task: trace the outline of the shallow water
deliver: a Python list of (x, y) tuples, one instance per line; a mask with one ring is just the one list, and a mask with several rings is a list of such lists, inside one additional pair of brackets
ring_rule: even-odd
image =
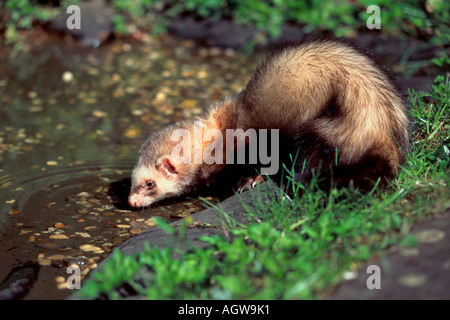
[[(144, 210), (133, 211), (125, 203), (130, 174), (135, 162), (138, 148), (148, 134), (170, 123), (199, 115), (211, 103), (240, 91), (248, 79), (252, 65), (244, 69), (245, 57), (238, 56), (230, 50), (196, 48), (190, 41), (173, 44), (170, 39), (148, 40), (144, 45), (119, 40), (97, 49), (89, 49), (47, 37), (34, 37), (20, 54), (0, 54), (0, 253), (1, 257), (0, 281), (5, 278), (12, 267), (31, 261), (38, 261), (41, 267), (37, 281), (27, 298), (60, 298), (70, 294), (69, 290), (56, 290), (57, 286), (63, 288), (61, 277), (68, 259), (85, 259), (89, 271), (117, 245), (153, 225), (150, 217), (157, 215), (172, 220), (202, 209), (206, 205), (198, 199), (185, 199)], [(83, 244), (93, 245), (98, 250), (80, 250)]]

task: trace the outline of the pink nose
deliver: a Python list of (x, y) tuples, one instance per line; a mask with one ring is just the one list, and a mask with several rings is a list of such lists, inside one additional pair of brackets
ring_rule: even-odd
[(136, 201), (135, 201), (128, 199), (128, 204), (132, 207), (136, 207)]

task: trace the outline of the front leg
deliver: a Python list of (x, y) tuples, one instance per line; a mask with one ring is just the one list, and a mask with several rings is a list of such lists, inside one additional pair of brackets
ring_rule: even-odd
[(254, 188), (259, 184), (263, 182), (267, 179), (267, 176), (265, 175), (258, 175), (256, 176), (247, 178), (244, 182), (238, 189), (238, 193), (241, 193), (251, 188)]

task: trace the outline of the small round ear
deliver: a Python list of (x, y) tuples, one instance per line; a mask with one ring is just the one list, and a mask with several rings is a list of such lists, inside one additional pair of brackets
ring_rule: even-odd
[(164, 174), (168, 177), (171, 177), (178, 174), (178, 172), (177, 168), (173, 163), (168, 156), (162, 156), (157, 160), (156, 165), (156, 169)]

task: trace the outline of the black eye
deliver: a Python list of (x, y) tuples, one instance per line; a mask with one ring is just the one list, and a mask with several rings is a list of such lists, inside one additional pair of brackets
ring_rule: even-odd
[(146, 184), (147, 189), (151, 189), (155, 186), (155, 182), (150, 180), (151, 181), (147, 181)]

